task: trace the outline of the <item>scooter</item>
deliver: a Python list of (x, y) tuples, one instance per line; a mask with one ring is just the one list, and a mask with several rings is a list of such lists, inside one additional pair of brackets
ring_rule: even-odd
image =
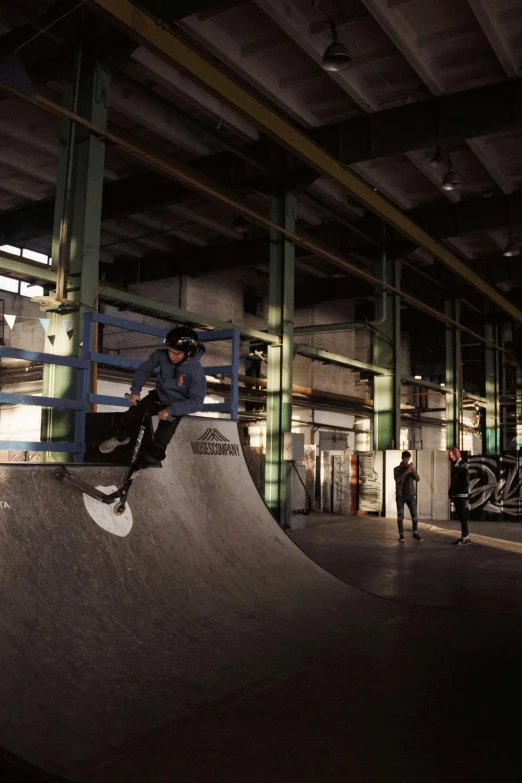
[[(146, 428), (152, 416), (152, 415), (145, 411), (134, 446), (133, 453), (130, 465), (125, 474), (121, 486), (116, 490), (109, 494), (105, 494), (99, 490), (71, 474), (65, 466), (61, 466), (53, 472), (53, 477), (61, 483), (67, 483), (79, 489), (86, 494), (106, 504), (111, 505), (118, 501), (114, 507), (114, 513), (117, 515), (122, 515), (126, 508), (128, 494), (136, 474), (140, 469), (137, 464)], [(141, 401), (137, 401), (137, 405), (142, 405)], [(128, 393), (124, 396), (129, 397)], [(168, 420), (172, 420), (171, 416)]]

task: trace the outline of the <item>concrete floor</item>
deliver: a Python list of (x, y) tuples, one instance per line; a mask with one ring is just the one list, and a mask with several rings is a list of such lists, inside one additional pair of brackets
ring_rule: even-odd
[[(365, 613), (339, 613), (337, 623), (356, 632), (350, 644), (295, 673), (188, 724), (173, 724), (141, 741), (133, 752), (73, 777), (86, 783), (170, 783), (173, 779), (189, 783), (359, 783), (518, 783), (522, 778), (519, 744), (520, 732), (522, 617), (522, 589), (519, 577), (522, 560), (522, 530), (517, 526), (473, 525), (473, 546), (461, 550), (450, 546), (456, 535), (455, 524), (421, 525), (425, 540), (419, 544), (409, 538), (399, 547), (394, 521), (314, 516), (308, 519), (309, 527), (290, 536), (310, 557), (347, 583), (385, 598), (360, 595), (368, 601)], [(388, 619), (378, 616), (388, 606)], [(316, 600), (312, 590), (307, 600)]]
[(443, 607), (459, 610), (516, 614), (522, 614), (522, 525), (514, 523), (470, 523), (470, 531), (473, 543), (470, 547), (458, 548), (450, 544), (460, 536), (459, 524), (455, 522), (420, 523), (419, 528), (424, 540), (419, 543), (411, 538), (411, 520), (405, 520), (406, 538), (405, 544), (399, 544), (396, 521), (369, 517), (344, 517), (320, 514), (307, 517), (305, 529), (292, 532), (290, 538), (314, 561), (346, 583), (381, 597), (411, 604)]
[[(75, 783), (347, 783), (521, 783), (520, 732), (522, 621), (522, 529), (517, 525), (474, 524), (472, 528), (473, 545), (462, 550), (450, 546), (458, 531), (454, 523), (421, 526), (425, 541), (415, 543), (408, 534), (405, 545), (398, 545), (395, 522), (380, 519), (309, 516), (307, 529), (291, 533), (290, 538), (314, 560), (356, 590), (336, 582), (351, 597), (346, 605), (323, 604), (325, 627), (337, 627), (346, 639), (341, 647), (299, 667), (295, 650), (280, 654), (281, 675), (268, 684), (258, 682), (191, 719), (174, 720), (89, 763), (64, 770), (64, 778)], [(296, 622), (305, 607), (317, 603), (319, 586), (311, 582), (292, 609)], [(10, 783), (32, 783), (43, 778), (3, 775), (0, 757), (0, 780)], [(286, 584), (274, 582), (276, 572), (261, 571), (284, 602)], [(275, 635), (284, 636), (286, 625), (274, 614), (272, 622)], [(241, 639), (249, 627), (231, 623), (229, 632)], [(301, 648), (308, 651), (313, 640), (303, 627)], [(250, 662), (250, 657), (236, 655), (229, 663), (238, 667)], [(237, 549), (240, 531), (222, 541)], [(263, 544), (249, 533), (247, 543), (254, 550)], [(238, 572), (242, 563), (230, 559), (232, 571)], [(210, 662), (220, 651), (208, 646)], [(165, 682), (165, 700), (172, 699)], [(172, 666), (179, 663), (173, 652)]]

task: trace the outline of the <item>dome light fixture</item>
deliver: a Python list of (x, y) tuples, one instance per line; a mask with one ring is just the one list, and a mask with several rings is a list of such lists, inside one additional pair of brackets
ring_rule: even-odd
[(326, 49), (323, 55), (321, 63), (323, 69), (327, 71), (336, 73), (343, 71), (349, 67), (352, 62), (352, 58), (346, 46), (339, 41), (336, 24), (331, 20), (331, 33), (333, 41)]
[(513, 241), (511, 235), (511, 231), (508, 234), (508, 241), (503, 251), (503, 256), (508, 257), (515, 257), (521, 255), (521, 250), (519, 246)]
[(455, 172), (450, 161), (449, 157), (447, 157), (447, 161), (448, 169), (446, 173), (443, 178), (441, 185), (442, 190), (448, 192), (452, 192), (458, 189), (462, 185), (462, 181), (460, 176)]

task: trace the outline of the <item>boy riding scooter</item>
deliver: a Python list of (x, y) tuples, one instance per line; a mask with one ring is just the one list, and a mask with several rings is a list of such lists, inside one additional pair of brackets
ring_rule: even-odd
[[(100, 444), (99, 449), (102, 454), (109, 454), (119, 447), (127, 444), (146, 413), (158, 416), (159, 420), (152, 444), (149, 449), (140, 455), (140, 467), (144, 468), (162, 461), (165, 457), (167, 448), (183, 416), (200, 411), (203, 406), (206, 393), (206, 379), (200, 360), (205, 351), (204, 345), (200, 344), (196, 332), (188, 327), (179, 326), (169, 331), (165, 339), (166, 347), (155, 350), (146, 361), (137, 368), (132, 379), (129, 399), (131, 406), (118, 422), (115, 435)], [(141, 401), (140, 393), (145, 383), (156, 368), (159, 368), (156, 389), (152, 391)]]

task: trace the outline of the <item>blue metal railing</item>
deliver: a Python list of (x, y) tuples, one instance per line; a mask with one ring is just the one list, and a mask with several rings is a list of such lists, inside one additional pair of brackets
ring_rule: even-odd
[[(0, 358), (15, 358), (70, 367), (78, 370), (76, 399), (44, 397), (18, 393), (0, 392), (0, 404), (29, 405), (67, 409), (75, 411), (75, 439), (74, 443), (0, 440), (0, 450), (74, 452), (76, 462), (82, 462), (85, 449), (86, 414), (94, 403), (128, 408), (129, 403), (126, 398), (91, 393), (92, 367), (95, 363), (135, 370), (143, 361), (132, 358), (101, 353), (92, 350), (95, 324), (99, 323), (151, 335), (163, 339), (170, 330), (94, 312), (84, 315), (82, 353), (81, 358), (64, 356), (0, 346)], [(231, 341), (231, 364), (203, 367), (207, 375), (230, 375), (230, 402), (203, 405), (203, 412), (215, 412), (228, 414), (232, 420), (238, 420), (240, 334), (236, 328), (198, 333), (199, 340), (205, 343), (227, 340)]]

